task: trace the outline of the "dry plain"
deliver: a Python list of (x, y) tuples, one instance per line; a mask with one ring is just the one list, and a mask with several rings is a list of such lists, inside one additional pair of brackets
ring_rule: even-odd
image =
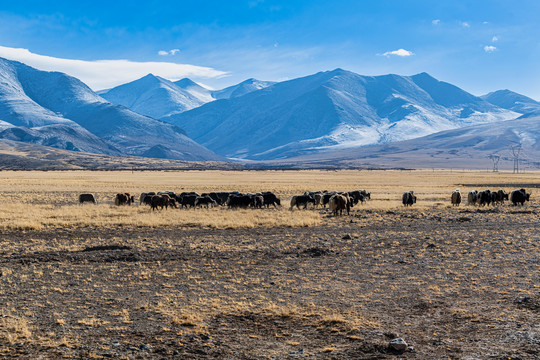
[[(190, 171), (122, 172), (52, 171), (46, 172), (0, 171), (0, 358), (188, 358), (259, 359), (318, 358), (355, 359), (540, 359), (540, 325), (539, 172), (519, 174), (462, 171)], [(202, 192), (236, 190), (243, 192), (274, 191), (285, 205), (280, 209), (230, 210), (224, 208), (152, 211), (146, 206), (117, 207), (112, 203), (116, 192), (138, 193), (151, 190), (190, 191)], [(372, 200), (353, 208), (350, 216), (334, 217), (319, 209), (288, 211), (289, 197), (310, 190), (349, 190), (366, 189), (372, 193)], [(524, 187), (533, 195), (523, 208), (506, 204), (494, 207), (450, 206), (450, 192), (458, 187), (465, 194), (472, 189), (513, 189)], [(387, 348), (389, 339), (402, 336), (412, 348), (398, 355)], [(414, 189), (419, 202), (410, 209), (399, 204), (402, 192)], [(98, 205), (78, 205), (76, 196), (84, 191), (96, 194)]]

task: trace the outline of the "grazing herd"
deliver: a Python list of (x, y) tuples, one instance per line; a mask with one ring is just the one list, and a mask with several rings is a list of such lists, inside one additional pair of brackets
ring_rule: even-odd
[[(237, 191), (204, 193), (200, 194), (195, 192), (184, 192), (177, 194), (171, 191), (163, 191), (159, 192), (144, 192), (140, 194), (139, 205), (148, 205), (152, 211), (173, 208), (210, 208), (219, 206), (231, 209), (238, 208), (248, 208), (257, 209), (274, 207), (275, 208), (281, 207), (281, 201), (274, 192), (242, 193)], [(311, 203), (312, 208), (327, 208), (335, 216), (342, 215), (345, 210), (349, 214), (353, 206), (364, 203), (371, 198), (371, 194), (365, 190), (356, 190), (347, 192), (325, 191), (314, 191), (292, 196), (289, 210), (300, 209), (307, 209)], [(502, 189), (495, 191), (487, 189), (481, 191), (473, 190), (468, 193), (467, 204), (481, 207), (499, 205), (504, 204), (504, 200), (510, 200), (513, 205), (522, 205), (531, 198), (525, 189), (514, 190), (509, 194)], [(118, 206), (130, 205), (135, 202), (135, 196), (128, 193), (117, 193), (114, 199), (114, 204)], [(402, 202), (404, 206), (411, 206), (417, 202), (417, 198), (413, 190), (402, 194)], [(456, 189), (451, 194), (450, 198), (452, 206), (459, 206), (463, 200), (460, 190)], [(87, 202), (97, 203), (94, 195), (90, 193), (79, 194), (79, 203), (83, 204)]]
[[(209, 208), (219, 206), (225, 206), (228, 208), (268, 208), (271, 206), (276, 207), (281, 206), (281, 200), (272, 192), (249, 193), (245, 194), (237, 191), (225, 192), (213, 192), (200, 194), (195, 192), (184, 192), (177, 194), (171, 191), (163, 191), (161, 192), (142, 192), (139, 198), (139, 205), (149, 205), (152, 210), (160, 210), (170, 208), (201, 208), (199, 207)], [(134, 202), (134, 197), (126, 193), (124, 194), (117, 194), (115, 200), (115, 205), (129, 205)], [(86, 195), (92, 194), (81, 194), (81, 196)]]
[(330, 211), (335, 215), (341, 215), (345, 209), (349, 215), (351, 207), (352, 207), (359, 203), (363, 203), (367, 200), (371, 198), (371, 194), (364, 190), (358, 190), (347, 192), (328, 191), (324, 190), (325, 191), (306, 192), (301, 195), (296, 195), (291, 198), (290, 207), (291, 212), (295, 207), (300, 210), (301, 205), (303, 209), (307, 209), (308, 205), (312, 204), (315, 209), (321, 206), (325, 209), (327, 205)]
[(503, 204), (505, 200), (510, 200), (513, 205), (524, 205), (525, 201), (529, 201), (530, 197), (530, 194), (526, 192), (526, 190), (522, 188), (522, 189), (513, 190), (509, 196), (504, 190), (500, 189), (496, 191), (492, 191), (488, 189), (480, 191), (474, 190), (470, 191), (468, 195), (467, 201), (468, 205), (488, 206), (493, 205), (491, 206)]

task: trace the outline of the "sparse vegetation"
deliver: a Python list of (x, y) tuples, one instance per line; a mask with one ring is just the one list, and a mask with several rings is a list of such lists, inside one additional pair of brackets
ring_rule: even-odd
[[(62, 172), (0, 172), (1, 207), (0, 212), (0, 357), (160, 358), (257, 358), (299, 356), (322, 358), (395, 358), (385, 351), (390, 338), (401, 336), (416, 350), (400, 355), (406, 358), (512, 358), (535, 359), (539, 335), (540, 268), (538, 264), (538, 174), (420, 172), (315, 171), (209, 172), (104, 173)], [(350, 216), (332, 217), (320, 209), (291, 212), (287, 209), (229, 210), (221, 208), (188, 210), (172, 209), (152, 213), (147, 206), (115, 207), (112, 203), (115, 192), (137, 193), (150, 190), (195, 191), (239, 190), (243, 192), (273, 190), (284, 199), (311, 189), (364, 189), (372, 191), (372, 201), (354, 208)], [(450, 205), (450, 192), (459, 187), (463, 193), (473, 188), (515, 188), (522, 183), (533, 195), (525, 207), (504, 206), (484, 208)], [(95, 192), (99, 205), (77, 205), (77, 195), (82, 192)], [(419, 200), (411, 209), (401, 206), (401, 193), (413, 189)]]

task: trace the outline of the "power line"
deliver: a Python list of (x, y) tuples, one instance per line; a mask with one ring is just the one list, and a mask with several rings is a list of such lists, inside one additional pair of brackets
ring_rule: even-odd
[(512, 154), (514, 159), (514, 166), (513, 173), (519, 173), (519, 157), (520, 153), (522, 150), (521, 144), (514, 146), (511, 147)]
[(492, 160), (493, 164), (493, 172), (498, 172), (498, 166), (500, 159), (500, 155), (496, 154), (492, 154), (488, 157)]

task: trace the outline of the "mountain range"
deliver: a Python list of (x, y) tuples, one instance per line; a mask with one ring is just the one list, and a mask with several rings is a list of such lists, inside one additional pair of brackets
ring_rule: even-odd
[(330, 150), (314, 153), (305, 153), (286, 159), (252, 163), (249, 167), (267, 168), (272, 167), (301, 168), (320, 167), (339, 168), (355, 167), (394, 168), (468, 168), (485, 169), (493, 166), (490, 156), (498, 156), (501, 161), (501, 169), (512, 170), (513, 158), (512, 148), (521, 146), (522, 150), (520, 154), (521, 164), (536, 168), (540, 167), (540, 116), (493, 123), (471, 126), (439, 132), (426, 136), (404, 141), (346, 149)]
[(120, 156), (128, 155), (185, 160), (223, 160), (227, 158), (281, 163), (338, 161), (344, 163), (381, 156), (388, 159), (393, 157), (419, 159), (423, 152), (425, 160), (456, 156), (473, 159), (499, 152), (518, 142), (534, 153), (538, 150), (540, 131), (536, 124), (540, 122), (540, 102), (508, 90), (500, 90), (478, 97), (448, 83), (437, 80), (426, 73), (409, 76), (394, 75), (364, 76), (341, 69), (337, 69), (278, 83), (250, 79), (222, 90), (212, 90), (187, 78), (173, 82), (151, 74), (127, 84), (96, 93), (79, 80), (62, 73), (40, 71), (20, 63), (0, 58), (0, 139), (37, 144), (75, 151)]
[(271, 85), (274, 83), (250, 79), (241, 83), (219, 90), (213, 91), (187, 78), (173, 82), (152, 74), (148, 74), (144, 77), (129, 83), (121, 85), (99, 93), (102, 97), (114, 104), (125, 106), (135, 112), (158, 119), (166, 118), (198, 107), (206, 103), (219, 99), (228, 99), (241, 96)]
[(500, 90), (481, 96), (483, 99), (499, 107), (523, 114), (527, 117), (534, 116), (533, 114), (540, 114), (540, 102), (534, 100), (528, 97), (514, 92), (506, 89), (507, 90)]
[(276, 84), (235, 98), (207, 103), (190, 111), (168, 116), (161, 119), (183, 128), (188, 136), (222, 156), (254, 160), (266, 160), (291, 157), (306, 151), (320, 151), (332, 148), (347, 148), (405, 140), (451, 129), (485, 123), (514, 119), (522, 114), (498, 106), (448, 83), (439, 81), (425, 73), (412, 76), (387, 75), (381, 76), (363, 76), (341, 69), (337, 69)]
[(26, 142), (52, 146), (71, 150), (116, 155), (148, 156), (187, 160), (221, 160), (221, 157), (196, 143), (185, 135), (181, 128), (134, 112), (122, 106), (112, 104), (101, 97), (79, 80), (62, 73), (40, 71), (18, 62), (0, 59), (0, 130), (0, 137)]

